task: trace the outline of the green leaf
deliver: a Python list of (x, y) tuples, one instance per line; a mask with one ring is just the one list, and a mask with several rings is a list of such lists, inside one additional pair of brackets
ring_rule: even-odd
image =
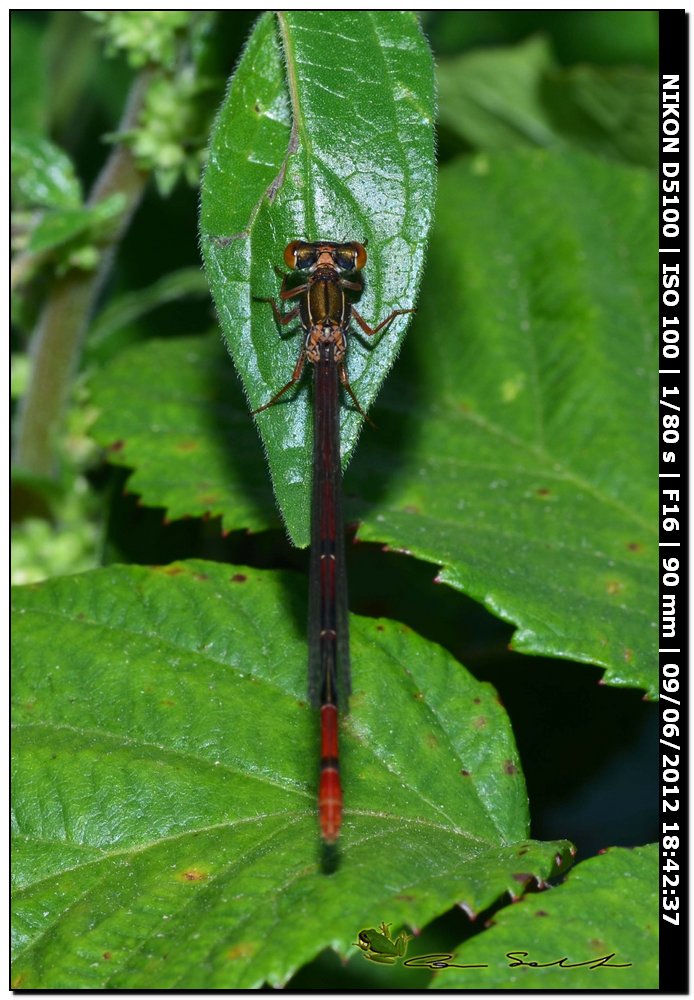
[(555, 64), (546, 38), (535, 37), (516, 46), (493, 49), (484, 49), (440, 62), (437, 69), (441, 123), (462, 137), (472, 146), (490, 150), (506, 150), (510, 147), (532, 145), (547, 147), (563, 144), (550, 122), (542, 100), (541, 85), (544, 74)]
[[(459, 947), (453, 961), (462, 964), (480, 964), (489, 966), (475, 971), (471, 982), (471, 972), (446, 969), (435, 975), (431, 989), (486, 989), (541, 990), (658, 990), (658, 844), (631, 849), (614, 848), (573, 868), (562, 886), (526, 896), (517, 904), (495, 913), (492, 927)], [(518, 962), (555, 963), (565, 956), (565, 963), (590, 963), (613, 954), (608, 963), (578, 968), (557, 967), (537, 968)]]
[(440, 62), (437, 69), (441, 124), (471, 146), (484, 150), (507, 150), (513, 147), (535, 146), (560, 149), (570, 145), (622, 162), (650, 167), (658, 163), (658, 79), (656, 74), (630, 68), (605, 69), (588, 66), (561, 69), (556, 66), (549, 44), (543, 37), (535, 37), (513, 47), (484, 49)]
[(659, 84), (657, 74), (629, 68), (601, 69), (589, 66), (580, 66), (568, 70), (549, 74), (543, 90), (544, 103), (554, 128), (569, 141), (591, 152), (628, 163), (654, 168), (658, 165)]
[(531, 152), (459, 162), (441, 173), (440, 202), (444, 205), (432, 244), (420, 311), (399, 370), (403, 380), (386, 393), (377, 418), (381, 432), (352, 468), (347, 489), (373, 501), (358, 537), (385, 543), (444, 566), (439, 578), (484, 603), (493, 613), (518, 627), (512, 647), (522, 651), (605, 665), (608, 684), (642, 687), (656, 696), (657, 602), (657, 291), (652, 281), (652, 261), (656, 252), (655, 184), (645, 171), (616, 167), (588, 157)]
[[(393, 309), (410, 307), (415, 299), (432, 212), (434, 184), (434, 107), (432, 58), (414, 15), (406, 12), (293, 11), (260, 19), (235, 75), (212, 136), (202, 195), (201, 237), (207, 272), (225, 337), (253, 409), (264, 403), (289, 379), (299, 353), (301, 337), (280, 337), (269, 305), (252, 301), (254, 296), (277, 296), (279, 281), (274, 270), (291, 238), (369, 241), (369, 259), (360, 311), (371, 324), (383, 319)], [(310, 391), (308, 374), (295, 396), (259, 416), (258, 423), (270, 466), (276, 496), (291, 538), (298, 545), (308, 544), (311, 453)], [(375, 345), (364, 345), (357, 335), (351, 338), (348, 367), (352, 384), (363, 407), (368, 409), (395, 357), (407, 323), (401, 316)], [(343, 464), (351, 457), (362, 421), (356, 410), (345, 407), (342, 431)]]
[(261, 530), (278, 525), (265, 463), (239, 383), (217, 333), (209, 337), (193, 337), (150, 341), (122, 351), (113, 362), (97, 372), (90, 382), (91, 401), (101, 412), (90, 431), (97, 442), (107, 449), (109, 462), (136, 469), (128, 484), (128, 491), (139, 494), (147, 505), (165, 507), (168, 520), (192, 516), (222, 517), (222, 530)]
[(421, 925), (457, 902), (478, 913), (505, 892), (519, 893), (518, 868), (544, 880), (563, 863), (568, 844), (527, 842), (527, 799), (507, 718), (491, 686), (477, 682), (445, 652), (395, 622), (353, 618), (354, 693), (351, 713), (343, 722), (341, 743), (346, 809), (338, 856), (329, 875), (319, 849), (316, 817), (317, 719), (305, 700), (304, 581), (299, 577), (195, 561), (161, 568), (114, 567), (15, 591), (14, 749), (15, 753), (15, 987), (61, 989), (203, 988), (234, 989), (283, 984), (296, 969), (330, 945), (345, 955), (360, 928), (383, 920)]
[(12, 193), (16, 208), (44, 208), (80, 210), (82, 201), (81, 187), (70, 158), (60, 149), (46, 138), (16, 128), (12, 133), (11, 150)]
[(27, 248), (30, 253), (39, 253), (56, 249), (82, 237), (97, 240), (106, 227), (110, 226), (122, 212), (125, 205), (125, 196), (120, 191), (93, 205), (75, 208), (65, 208), (47, 212), (32, 231)]

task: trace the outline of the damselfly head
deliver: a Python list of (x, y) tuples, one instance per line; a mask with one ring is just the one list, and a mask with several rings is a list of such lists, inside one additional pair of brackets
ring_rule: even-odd
[(355, 241), (344, 243), (338, 243), (330, 241), (319, 241), (312, 243), (299, 240), (294, 240), (287, 245), (284, 252), (284, 260), (286, 265), (293, 269), (314, 271), (317, 267), (332, 267), (339, 271), (349, 272), (362, 269), (366, 265), (367, 255), (364, 245)]

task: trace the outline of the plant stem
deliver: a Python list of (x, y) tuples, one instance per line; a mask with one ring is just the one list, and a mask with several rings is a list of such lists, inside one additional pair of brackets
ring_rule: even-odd
[[(77, 367), (84, 335), (97, 298), (111, 270), (116, 248), (123, 236), (140, 201), (149, 175), (137, 167), (129, 147), (119, 143), (111, 153), (90, 193), (87, 204), (94, 205), (117, 191), (125, 195), (126, 205), (117, 228), (103, 249), (98, 268), (93, 272), (74, 270), (56, 280), (44, 305), (30, 344), (31, 370), (28, 387), (18, 409), (14, 464), (17, 469), (33, 477), (55, 478), (58, 470), (56, 442), (62, 423), (73, 375)], [(136, 126), (153, 74), (153, 70), (143, 70), (133, 81), (119, 129), (123, 132)]]

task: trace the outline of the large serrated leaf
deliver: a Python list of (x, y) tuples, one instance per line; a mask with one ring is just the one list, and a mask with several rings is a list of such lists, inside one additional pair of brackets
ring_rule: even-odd
[(526, 896), (518, 904), (495, 913), (493, 927), (460, 947), (451, 962), (483, 966), (474, 970), (445, 969), (435, 976), (431, 989), (585, 990), (658, 990), (658, 844), (630, 849), (613, 848), (574, 867), (562, 886)]
[(279, 526), (267, 474), (267, 469), (235, 374), (216, 332), (211, 336), (150, 341), (124, 350), (91, 380), (92, 400), (101, 412), (90, 432), (108, 451), (109, 462), (135, 469), (127, 490), (140, 494), (146, 504), (165, 508), (167, 518), (173, 520), (191, 516), (221, 517), (223, 531), (258, 530)]
[(341, 735), (346, 811), (339, 855), (329, 875), (321, 860), (315, 811), (317, 716), (306, 706), (303, 578), (195, 561), (160, 568), (116, 567), (16, 590), (14, 685), (15, 987), (59, 989), (249, 988), (284, 983), (295, 970), (329, 945), (345, 954), (359, 929), (384, 919), (422, 925), (458, 901), (476, 913), (507, 892), (519, 893), (519, 871), (547, 879), (568, 849), (567, 844), (527, 842), (527, 798), (507, 718), (492, 688), (474, 679), (444, 651), (390, 620), (353, 619), (354, 698)]
[[(432, 58), (414, 15), (406, 12), (293, 11), (260, 20), (236, 72), (213, 132), (202, 194), (201, 241), (207, 271), (225, 338), (253, 408), (263, 404), (289, 379), (300, 349), (301, 337), (280, 336), (269, 305), (252, 301), (254, 296), (277, 296), (279, 280), (273, 268), (282, 262), (284, 245), (294, 238), (368, 241), (369, 256), (360, 311), (374, 325), (393, 309), (413, 306), (421, 272), (434, 198), (434, 98)], [(301, 389), (258, 419), (277, 499), (291, 537), (298, 546), (308, 543), (311, 470), (311, 424), (308, 372)], [(400, 316), (374, 346), (352, 336), (348, 364), (351, 383), (364, 409), (370, 406), (397, 353), (407, 321)], [(345, 465), (352, 453), (362, 421), (355, 409), (345, 406), (342, 424), (342, 454)]]
[[(642, 686), (655, 696), (657, 635), (657, 421), (657, 290), (651, 269), (657, 234), (652, 208), (656, 185), (644, 170), (618, 168), (589, 157), (533, 152), (495, 157), (484, 155), (442, 173), (440, 197), (447, 210), (440, 215), (416, 326), (399, 373), (407, 382), (385, 396), (378, 418), (383, 431), (350, 471), (350, 485), (375, 501), (358, 534), (364, 540), (385, 542), (443, 566), (440, 578), (485, 603), (490, 610), (518, 627), (512, 645), (519, 650), (604, 665), (610, 684)], [(406, 441), (394, 462), (391, 441)], [(410, 419), (413, 399), (418, 420)]]

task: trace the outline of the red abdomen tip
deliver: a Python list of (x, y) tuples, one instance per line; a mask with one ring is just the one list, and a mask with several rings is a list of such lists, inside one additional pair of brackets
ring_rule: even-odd
[(319, 789), (319, 816), (322, 836), (326, 843), (333, 843), (339, 838), (342, 816), (342, 793), (339, 772), (333, 767), (321, 770)]
[(342, 816), (342, 794), (339, 771), (338, 744), (338, 712), (336, 706), (328, 704), (321, 707), (321, 765), (318, 802), (320, 823), (322, 836), (326, 843), (333, 843), (339, 838)]

